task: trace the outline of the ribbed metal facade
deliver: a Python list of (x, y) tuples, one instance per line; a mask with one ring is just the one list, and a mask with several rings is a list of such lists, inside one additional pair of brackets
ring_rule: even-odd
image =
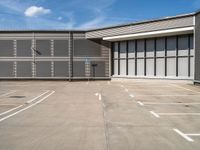
[(195, 21), (195, 25), (196, 23), (195, 28), (195, 74), (194, 78), (195, 82), (200, 83), (200, 13), (198, 13), (195, 18), (196, 18)]
[[(103, 42), (101, 39), (97, 40), (89, 40), (85, 38), (85, 32), (65, 32), (51, 32), (47, 33), (33, 32), (22, 32), (16, 33), (12, 32), (4, 33), (0, 33), (0, 78), (3, 79), (70, 79), (68, 80), (74, 79), (97, 78), (109, 78), (109, 54), (104, 51), (110, 51), (109, 44), (103, 47)], [(95, 63), (95, 68), (91, 66)]]

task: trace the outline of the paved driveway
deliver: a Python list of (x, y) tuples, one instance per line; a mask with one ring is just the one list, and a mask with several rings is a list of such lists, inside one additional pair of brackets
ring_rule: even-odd
[(148, 80), (119, 80), (114, 81), (73, 82), (61, 81), (0, 81), (0, 149), (5, 150), (199, 150), (200, 144), (200, 87), (192, 85), (191, 81)]

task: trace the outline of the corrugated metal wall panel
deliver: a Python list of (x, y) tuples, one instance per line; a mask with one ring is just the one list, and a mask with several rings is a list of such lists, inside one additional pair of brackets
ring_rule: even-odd
[(54, 62), (54, 77), (69, 77), (69, 73), (68, 62), (58, 61), (56, 62)]
[(0, 57), (13, 57), (14, 55), (14, 41), (12, 40), (0, 40)]
[(47, 62), (43, 61), (45, 62), (42, 61), (40, 62), (36, 62), (36, 77), (51, 77), (51, 62)]
[(13, 68), (14, 66), (14, 62), (10, 61), (11, 62), (6, 61), (2, 61), (2, 63), (0, 60), (0, 77), (14, 77), (14, 72)]
[(18, 61), (17, 64), (17, 77), (32, 77), (32, 62), (28, 61)]
[(30, 40), (17, 40), (17, 56), (22, 57), (31, 57), (32, 55), (32, 50), (31, 49), (32, 45), (32, 41)]
[(200, 84), (200, 14), (199, 12), (196, 16), (195, 23), (196, 23), (195, 28), (195, 64), (194, 71), (195, 75), (194, 76), (195, 82), (199, 82)]
[(69, 48), (68, 50), (69, 47), (68, 42), (70, 41), (66, 40), (54, 40), (54, 56), (57, 57), (64, 57), (68, 56), (68, 54)]

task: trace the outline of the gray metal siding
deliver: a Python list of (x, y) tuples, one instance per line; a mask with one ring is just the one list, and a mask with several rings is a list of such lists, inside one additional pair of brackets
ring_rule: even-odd
[(69, 47), (68, 42), (70, 41), (66, 40), (54, 40), (54, 56), (59, 57), (63, 57), (68, 56), (68, 49)]
[(85, 62), (83, 61), (74, 61), (73, 64), (73, 77), (85, 77)]
[(17, 64), (17, 77), (32, 77), (32, 62), (28, 61), (18, 61)]
[(59, 62), (54, 62), (54, 77), (68, 77), (69, 76), (69, 72), (67, 71), (69, 71), (68, 66), (68, 62), (58, 61)]
[[(90, 70), (90, 76), (93, 77), (105, 77), (105, 62), (96, 61), (92, 61), (90, 67), (91, 72)], [(91, 66), (94, 64), (98, 64), (97, 65), (95, 68)]]
[(51, 41), (49, 40), (36, 40), (36, 50), (39, 52), (36, 52), (36, 56), (39, 57), (51, 56)]
[(14, 62), (3, 61), (1, 62), (0, 60), (0, 77), (14, 77), (14, 72), (13, 68)]
[(32, 45), (32, 41), (30, 40), (17, 40), (17, 56), (22, 57), (31, 57), (32, 55), (32, 50), (31, 49)]
[(195, 69), (194, 67), (195, 71), (194, 69), (195, 75), (194, 75), (195, 77), (194, 78), (196, 82), (200, 82), (200, 16), (199, 12), (196, 16), (195, 23), (196, 23), (195, 28)]
[[(85, 39), (85, 33), (76, 32), (64, 33), (14, 33), (11, 32), (7, 33), (0, 33), (0, 71), (1, 69), (0, 78), (15, 78), (21, 79), (25, 78), (38, 79), (59, 79), (57, 78), (68, 79), (84, 78), (87, 76), (91, 76), (91, 71), (90, 66), (92, 62), (97, 62), (98, 66), (96, 72), (96, 77), (105, 78), (110, 78), (110, 42), (104, 41), (100, 39), (93, 40), (89, 40)], [(87, 71), (85, 63), (86, 59), (90, 60), (90, 65), (87, 66)]]
[(43, 61), (45, 62), (41, 61), (43, 62), (36, 62), (36, 77), (51, 77), (51, 62), (47, 62)]
[(177, 18), (166, 20), (152, 22), (139, 24), (136, 24), (124, 26), (115, 27), (106, 29), (102, 29), (86, 32), (86, 38), (101, 38), (106, 36), (110, 36), (127, 34), (131, 34), (135, 33), (152, 31), (159, 30), (167, 29), (184, 27), (193, 26), (193, 16), (186, 16), (188, 17)]
[(4, 57), (2, 56), (7, 57), (13, 57), (14, 55), (14, 47), (13, 42), (15, 41), (11, 40), (0, 40), (0, 57)]
[(93, 40), (79, 39), (75, 39), (74, 42), (74, 56), (81, 57), (100, 57), (101, 55), (101, 45), (100, 45), (101, 43), (100, 42), (102, 41), (98, 40)]

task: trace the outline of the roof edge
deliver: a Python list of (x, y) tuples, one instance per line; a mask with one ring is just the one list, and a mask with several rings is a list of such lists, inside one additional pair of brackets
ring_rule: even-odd
[[(100, 28), (92, 29), (87, 30), (87, 32), (89, 32), (101, 30), (115, 28), (127, 26), (142, 24), (147, 23), (156, 22), (165, 20), (169, 20), (178, 18), (182, 18), (192, 16), (194, 16), (198, 13), (196, 12), (192, 12), (194, 13), (183, 14), (174, 16), (164, 17), (159, 18), (155, 19), (150, 19), (142, 21), (138, 21), (129, 23), (116, 25), (105, 27)], [(197, 12), (200, 13), (200, 10)]]

